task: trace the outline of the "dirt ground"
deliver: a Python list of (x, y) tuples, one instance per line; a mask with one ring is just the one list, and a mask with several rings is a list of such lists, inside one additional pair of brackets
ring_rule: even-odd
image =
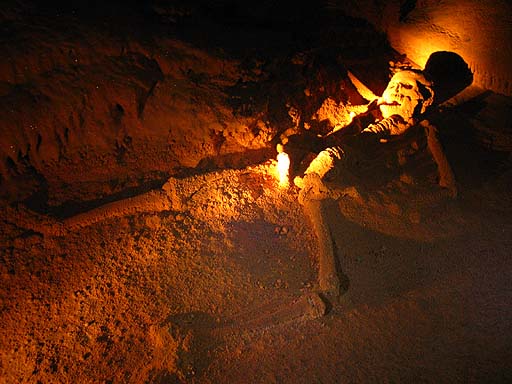
[(318, 295), (318, 242), (309, 219), (298, 200), (299, 188), (278, 185), (274, 147), (285, 130), (324, 130), (329, 123), (318, 118), (327, 105), (352, 106), (366, 102), (346, 76), (346, 68), (357, 75), (378, 95), (387, 83), (389, 60), (400, 58), (367, 23), (338, 15), (311, 13), (304, 24), (306, 9), (273, 8), (267, 4), (248, 9), (155, 2), (90, 9), (74, 4), (45, 7), (33, 2), (12, 1), (2, 11), (2, 50), (9, 53), (0, 70), (1, 147), (0, 298), (0, 383), (504, 383), (512, 381), (512, 262), (512, 160), (512, 99), (473, 86), (437, 108), (429, 118), (436, 126), (457, 181), (457, 198), (438, 185), (439, 174), (421, 129), (399, 141), (384, 143), (378, 153), (366, 154), (361, 163), (349, 165), (331, 187), (339, 197), (322, 202), (334, 243), (345, 291), (339, 298)]

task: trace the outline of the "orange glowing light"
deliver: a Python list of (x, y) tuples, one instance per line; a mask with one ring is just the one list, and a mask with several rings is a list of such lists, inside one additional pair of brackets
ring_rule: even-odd
[(277, 156), (277, 169), (279, 181), (279, 185), (282, 187), (285, 187), (289, 185), (289, 175), (290, 159), (287, 153), (283, 152), (279, 152)]

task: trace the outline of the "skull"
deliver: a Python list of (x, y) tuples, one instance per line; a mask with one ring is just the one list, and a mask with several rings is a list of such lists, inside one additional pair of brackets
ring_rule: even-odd
[(383, 93), (379, 101), (379, 107), (384, 119), (394, 115), (398, 115), (402, 117), (405, 122), (412, 122), (413, 118), (425, 112), (428, 106), (432, 105), (434, 94), (431, 81), (427, 80), (421, 71), (408, 70), (404, 70), (394, 74)]

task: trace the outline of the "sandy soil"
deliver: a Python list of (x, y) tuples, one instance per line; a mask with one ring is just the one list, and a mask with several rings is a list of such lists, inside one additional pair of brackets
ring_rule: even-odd
[(5, 37), (0, 42), (10, 57), (0, 72), (2, 101), (0, 259), (0, 383), (504, 383), (512, 381), (512, 291), (511, 276), (512, 224), (511, 99), (473, 87), (442, 105), (429, 118), (437, 127), (457, 180), (458, 196), (454, 198), (437, 184), (439, 175), (422, 130), (416, 130), (400, 140), (383, 144), (377, 152), (365, 154), (356, 164), (348, 164), (332, 187), (339, 198), (323, 201), (346, 291), (338, 298), (318, 296), (318, 241), (298, 198), (298, 187), (281, 188), (276, 178), (275, 145), (284, 131), (323, 130), (333, 122), (318, 121), (318, 111), (337, 104), (337, 113), (365, 101), (346, 76), (345, 67), (358, 75), (376, 94), (381, 92), (388, 78), (388, 61), (399, 57), (366, 22), (314, 13), (304, 25), (303, 13), (269, 7), (232, 10), (159, 4), (93, 11), (71, 6), (48, 9), (13, 1), (1, 12)]

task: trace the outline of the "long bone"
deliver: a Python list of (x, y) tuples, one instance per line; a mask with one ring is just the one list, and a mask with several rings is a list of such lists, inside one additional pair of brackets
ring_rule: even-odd
[(70, 232), (89, 226), (107, 219), (121, 217), (138, 213), (160, 212), (172, 210), (175, 211), (181, 211), (186, 198), (185, 193), (178, 193), (178, 191), (183, 184), (180, 179), (170, 178), (164, 186), (159, 190), (153, 190), (136, 196), (115, 201), (61, 220), (57, 220), (46, 216), (42, 217), (29, 210), (25, 209), (21, 206), (16, 209), (9, 208), (5, 211), (9, 221), (32, 231), (48, 236), (62, 236)]
[(430, 151), (438, 168), (439, 178), (439, 185), (442, 187), (447, 188), (452, 198), (457, 197), (458, 192), (455, 177), (444, 150), (438, 136), (438, 129), (426, 119), (420, 122), (420, 124), (425, 130), (427, 138), (427, 144)]
[(330, 295), (339, 296), (341, 293), (341, 282), (337, 265), (338, 260), (335, 251), (335, 243), (325, 216), (324, 207), (325, 204), (322, 200), (308, 199), (304, 203), (304, 210), (311, 220), (317, 238), (318, 248), (318, 263), (319, 267), (318, 276), (318, 280), (320, 291)]
[(305, 176), (303, 187), (299, 195), (299, 201), (303, 206), (304, 212), (311, 222), (317, 240), (318, 252), (318, 278), (319, 290), (330, 298), (337, 298), (345, 291), (346, 287), (344, 286), (345, 278), (340, 267), (338, 255), (336, 253), (336, 244), (329, 225), (328, 214), (331, 204), (343, 196), (350, 195), (354, 197), (358, 195), (356, 189), (352, 187), (334, 190), (326, 186), (321, 180), (318, 174), (314, 173)]

